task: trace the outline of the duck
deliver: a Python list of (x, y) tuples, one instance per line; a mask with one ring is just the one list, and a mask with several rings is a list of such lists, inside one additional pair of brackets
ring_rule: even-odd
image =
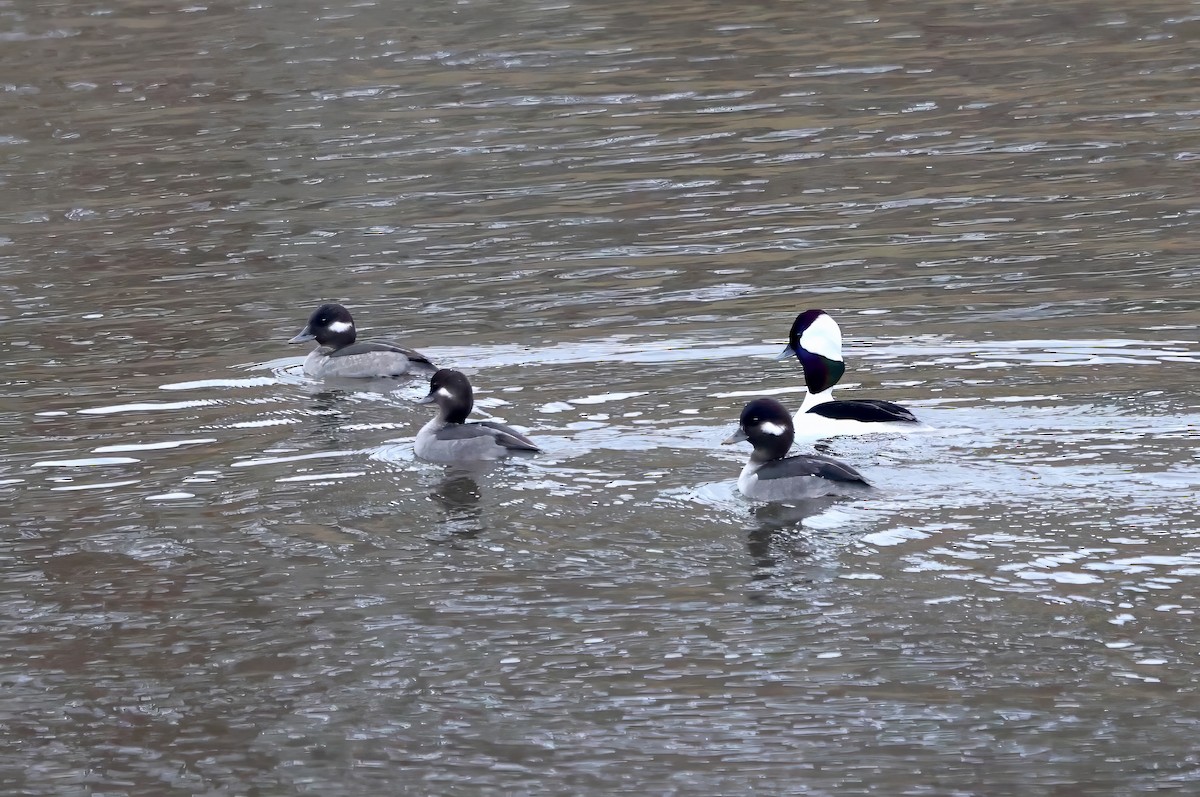
[(427, 373), (436, 367), (427, 357), (417, 351), (385, 342), (356, 342), (356, 329), (350, 312), (341, 304), (327, 303), (319, 306), (311, 315), (305, 327), (287, 343), (294, 344), (316, 341), (319, 345), (309, 353), (303, 365), (304, 375), (315, 379), (338, 378), (384, 378), (399, 377), (422, 368)]
[(786, 347), (776, 359), (783, 360), (794, 357), (799, 360), (804, 372), (807, 394), (794, 419), (796, 428), (806, 436), (824, 437), (870, 433), (903, 431), (921, 423), (909, 409), (895, 403), (874, 399), (835, 400), (831, 392), (845, 372), (840, 327), (830, 315), (821, 309), (808, 309), (798, 314), (790, 328)]
[(438, 414), (420, 429), (416, 437), (414, 449), (418, 457), (436, 463), (465, 465), (502, 459), (517, 454), (532, 454), (540, 451), (539, 446), (514, 428), (495, 421), (465, 422), (473, 407), (473, 389), (467, 377), (459, 371), (451, 369), (440, 369), (432, 375), (428, 394), (416, 402), (420, 404), (437, 404)]
[(765, 501), (805, 500), (832, 495), (850, 495), (870, 490), (872, 486), (856, 469), (834, 458), (816, 454), (787, 456), (795, 437), (791, 414), (783, 404), (773, 398), (757, 398), (746, 404), (741, 413), (737, 430), (722, 442), (726, 445), (747, 441), (752, 444), (753, 450), (737, 481), (738, 490), (748, 498)]

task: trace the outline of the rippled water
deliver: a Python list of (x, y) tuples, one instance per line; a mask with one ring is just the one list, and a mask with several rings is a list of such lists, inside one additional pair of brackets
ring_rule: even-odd
[[(1200, 301), (1195, 239), (1200, 16), (1194, 3), (807, 4), (623, 3), (68, 3), (33, 0), (0, 5), (0, 274), (3, 536), (0, 786), (10, 795), (539, 794), (1192, 794), (1200, 777), (1196, 611), (1200, 609), (1196, 376)], [(857, 465), (880, 489), (868, 498), (754, 508), (733, 487), (746, 452), (718, 447), (749, 395), (801, 401), (799, 368), (772, 360), (796, 311), (812, 305), (834, 312), (847, 336), (847, 395), (882, 396), (910, 405), (932, 429), (905, 437), (839, 438), (819, 446)], [(320, 300), (344, 301), (362, 326), (471, 373), (484, 411), (528, 428), (547, 453), (531, 462), (460, 474), (414, 460), (410, 441), (427, 416), (420, 383), (314, 384), (300, 374), (301, 351), (283, 344)]]

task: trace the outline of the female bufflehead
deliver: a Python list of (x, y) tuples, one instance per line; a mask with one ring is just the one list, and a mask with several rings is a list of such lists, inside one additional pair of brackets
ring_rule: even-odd
[(435, 368), (427, 357), (413, 350), (383, 342), (356, 342), (356, 331), (352, 317), (345, 307), (332, 303), (322, 305), (315, 310), (303, 330), (287, 343), (296, 344), (314, 340), (320, 345), (307, 356), (303, 368), (304, 374), (313, 378), (383, 378), (403, 375), (415, 366), (430, 369)]
[(487, 421), (467, 423), (466, 419), (473, 407), (473, 390), (466, 376), (457, 370), (441, 369), (432, 376), (429, 394), (416, 402), (422, 404), (437, 403), (439, 413), (417, 433), (414, 452), (420, 457), (433, 462), (452, 464), (466, 464), (500, 459), (518, 452), (539, 452), (537, 445), (515, 429), (500, 423)]
[(842, 340), (839, 325), (821, 309), (809, 309), (799, 314), (790, 328), (786, 349), (776, 358), (781, 360), (795, 356), (802, 364), (808, 393), (794, 419), (803, 432), (831, 436), (841, 434), (860, 434), (876, 431), (896, 431), (907, 425), (920, 423), (913, 413), (898, 404), (874, 399), (833, 400), (832, 390), (844, 373), (845, 367), (842, 355)]
[(835, 459), (819, 455), (786, 456), (795, 437), (792, 422), (788, 409), (772, 398), (758, 398), (747, 404), (740, 415), (739, 428), (722, 443), (729, 444), (748, 440), (755, 447), (738, 480), (738, 488), (747, 497), (766, 501), (803, 500), (829, 495), (847, 495), (869, 489), (870, 485), (855, 469)]

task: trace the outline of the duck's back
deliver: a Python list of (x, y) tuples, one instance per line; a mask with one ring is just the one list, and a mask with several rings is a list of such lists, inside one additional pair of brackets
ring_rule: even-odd
[(858, 400), (831, 400), (812, 407), (808, 412), (833, 420), (843, 420), (864, 423), (918, 423), (919, 421), (911, 411), (895, 403), (876, 399), (862, 399)]
[(797, 437), (815, 439), (847, 435), (860, 435), (878, 433), (903, 433), (921, 425), (913, 413), (900, 405), (880, 400), (864, 399), (860, 400), (828, 400), (797, 412), (793, 420)]
[(820, 455), (800, 455), (761, 463), (751, 462), (747, 464), (739, 478), (739, 489), (749, 497), (762, 500), (800, 500), (828, 495), (839, 495), (850, 494), (870, 488), (870, 484), (852, 467), (835, 459)]
[(440, 425), (435, 420), (426, 425), (418, 434), (414, 448), (416, 454), (426, 460), (444, 463), (464, 463), (495, 460), (520, 452), (536, 452), (540, 450), (533, 442), (513, 428), (497, 422), (455, 423)]
[(305, 360), (304, 371), (306, 375), (316, 378), (377, 378), (401, 376), (416, 368), (431, 369), (433, 365), (428, 358), (416, 351), (384, 342), (363, 341), (354, 343), (334, 349), (324, 346), (314, 349)]

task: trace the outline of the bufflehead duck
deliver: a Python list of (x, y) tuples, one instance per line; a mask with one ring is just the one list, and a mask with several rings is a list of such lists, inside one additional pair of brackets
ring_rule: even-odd
[(440, 369), (431, 378), (429, 394), (416, 402), (422, 404), (437, 403), (439, 413), (418, 432), (415, 443), (415, 452), (419, 457), (434, 462), (450, 464), (464, 464), (501, 459), (518, 452), (539, 452), (538, 446), (518, 431), (504, 424), (487, 421), (467, 423), (466, 419), (473, 407), (473, 390), (466, 376), (456, 370)]
[(845, 372), (840, 328), (834, 319), (821, 309), (810, 309), (798, 314), (790, 329), (786, 349), (776, 358), (782, 360), (795, 356), (802, 365), (808, 392), (794, 420), (803, 433), (830, 436), (842, 434), (860, 434), (877, 431), (896, 431), (907, 425), (920, 423), (911, 411), (895, 403), (873, 399), (833, 400), (831, 391)]
[(787, 455), (795, 437), (790, 412), (779, 402), (770, 398), (759, 398), (748, 403), (742, 411), (738, 428), (723, 444), (750, 441), (754, 448), (749, 460), (739, 476), (738, 488), (746, 497), (768, 501), (803, 500), (824, 496), (853, 494), (869, 489), (870, 485), (855, 469), (835, 459), (820, 455)]
[(413, 350), (383, 342), (356, 342), (356, 332), (353, 320), (348, 310), (342, 304), (322, 304), (313, 312), (303, 330), (287, 342), (293, 344), (315, 341), (320, 345), (310, 353), (304, 362), (303, 373), (311, 378), (383, 378), (403, 375), (415, 367), (430, 369), (435, 368), (427, 357)]

